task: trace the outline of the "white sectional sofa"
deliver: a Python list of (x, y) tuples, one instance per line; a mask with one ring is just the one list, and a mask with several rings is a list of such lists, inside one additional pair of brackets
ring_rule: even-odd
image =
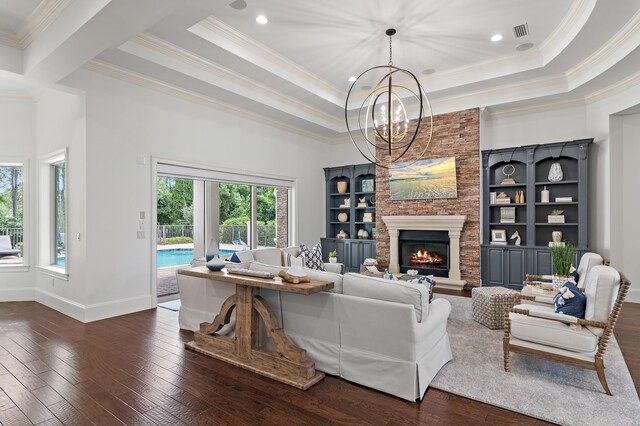
[[(317, 370), (412, 401), (422, 398), (430, 382), (444, 364), (452, 358), (446, 327), (451, 307), (448, 301), (435, 298), (430, 304), (427, 286), (400, 281), (392, 281), (350, 273), (343, 275), (335, 272), (306, 270), (310, 278), (334, 282), (334, 288), (329, 291), (307, 296), (261, 289), (260, 293), (267, 301), (285, 331), (296, 344), (305, 349), (315, 362)], [(233, 284), (178, 275), (178, 281), (182, 305), (180, 312), (180, 328), (197, 331), (200, 323), (212, 321), (225, 299), (236, 291)], [(250, 269), (277, 273), (285, 268), (272, 249), (268, 249), (271, 253), (261, 250), (243, 253), (242, 265)], [(223, 333), (233, 333), (233, 323), (219, 331)], [(274, 264), (259, 262), (267, 260)]]

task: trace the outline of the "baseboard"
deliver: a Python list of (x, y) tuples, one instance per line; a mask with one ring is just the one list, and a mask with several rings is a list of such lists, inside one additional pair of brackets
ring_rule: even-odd
[(90, 322), (108, 318), (127, 314), (149, 309), (155, 308), (155, 304), (152, 307), (149, 295), (128, 298), (95, 304), (86, 306), (85, 315), (85, 322)]
[(0, 289), (0, 302), (25, 301), (33, 301), (35, 297), (35, 288), (31, 287), (32, 288), (4, 288)]
[(626, 297), (625, 302), (636, 303), (640, 303), (640, 289), (638, 289), (630, 288)]
[(60, 312), (79, 321), (85, 322), (85, 306), (76, 302), (58, 295), (53, 294), (42, 289), (38, 288), (35, 295), (35, 301)]
[(41, 289), (36, 289), (35, 300), (40, 303), (75, 319), (85, 323), (145, 310), (153, 308), (148, 295), (129, 298), (89, 305), (83, 305), (60, 296), (53, 294)]

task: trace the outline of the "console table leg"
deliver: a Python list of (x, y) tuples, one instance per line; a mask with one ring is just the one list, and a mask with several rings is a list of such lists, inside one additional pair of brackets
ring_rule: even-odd
[(253, 308), (253, 297), (259, 294), (259, 289), (254, 287), (249, 287), (241, 285), (236, 285), (236, 340), (235, 347), (237, 356), (244, 359), (249, 359), (253, 348), (257, 347), (258, 333), (258, 317)]

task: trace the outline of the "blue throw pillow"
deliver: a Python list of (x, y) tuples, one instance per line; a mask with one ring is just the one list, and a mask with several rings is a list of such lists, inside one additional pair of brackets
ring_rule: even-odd
[(578, 270), (575, 270), (569, 274), (573, 277), (576, 284), (579, 282), (579, 275), (577, 271)]
[(430, 276), (420, 276), (418, 279), (418, 283), (427, 286), (429, 292), (431, 295), (433, 288), (433, 277), (432, 275)]
[(235, 252), (227, 259), (227, 260), (234, 263), (241, 263), (241, 259), (239, 258)]
[(553, 300), (556, 313), (561, 313), (579, 318), (584, 319), (586, 306), (586, 297), (582, 291), (574, 284), (568, 281), (567, 281), (554, 298)]

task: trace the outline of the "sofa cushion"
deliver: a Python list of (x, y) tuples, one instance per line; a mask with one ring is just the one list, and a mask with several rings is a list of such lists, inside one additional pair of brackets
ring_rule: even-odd
[[(343, 289), (343, 277), (342, 275), (330, 272), (304, 268), (304, 272), (308, 275), (310, 279), (321, 281), (329, 281), (334, 283), (334, 288), (328, 291), (334, 293), (342, 293)], [(249, 269), (252, 270), (270, 272), (277, 276), (280, 271), (286, 271), (289, 267), (280, 267), (256, 262), (250, 263)]]
[(250, 251), (240, 251), (235, 253), (240, 262), (243, 263), (251, 262), (255, 260), (254, 258), (253, 251), (249, 250)]
[[(557, 321), (531, 317), (525, 315), (510, 313), (509, 316), (511, 323), (511, 335), (518, 339), (549, 346), (552, 346), (579, 353), (592, 352), (596, 349), (597, 343), (597, 337), (590, 331), (587, 328), (575, 329), (568, 325)], [(542, 314), (555, 314), (554, 309), (548, 306), (532, 305), (517, 305), (516, 308), (529, 310), (531, 312), (538, 312)]]
[(263, 248), (252, 250), (254, 260), (258, 262), (270, 265), (281, 266), (283, 265), (282, 260), (282, 254), (280, 248)]
[(382, 278), (372, 277), (354, 273), (349, 273), (344, 275), (343, 282), (343, 294), (393, 302), (413, 305), (415, 310), (416, 316), (418, 322), (423, 322), (427, 319), (429, 304), (429, 292), (427, 286), (403, 281), (387, 280)]

